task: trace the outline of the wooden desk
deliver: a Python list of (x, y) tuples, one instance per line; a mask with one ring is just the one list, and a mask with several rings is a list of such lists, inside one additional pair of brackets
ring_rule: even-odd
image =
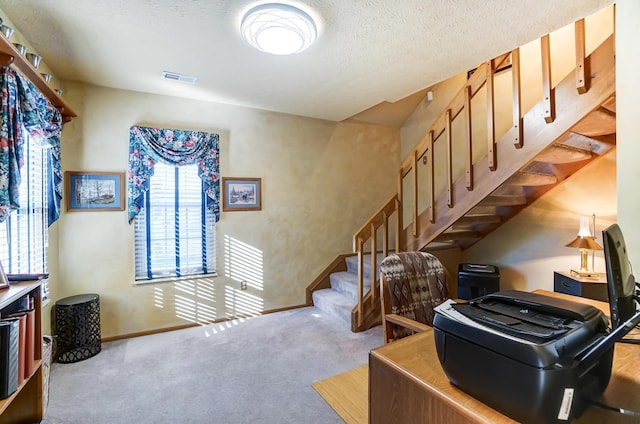
[[(515, 423), (512, 419), (498, 412), (450, 384), (438, 360), (432, 329), (424, 333), (416, 334), (373, 350), (370, 354), (369, 363), (369, 422), (382, 424), (399, 423), (405, 424), (424, 423), (490, 423), (494, 424)], [(640, 411), (640, 345), (617, 344), (615, 348), (612, 376), (607, 388), (601, 397), (601, 402), (631, 410)], [(640, 423), (640, 419), (622, 415), (596, 407), (590, 406), (580, 418), (572, 423)], [(600, 307), (608, 313), (608, 305), (602, 302), (544, 291), (537, 291), (538, 293), (567, 298)]]

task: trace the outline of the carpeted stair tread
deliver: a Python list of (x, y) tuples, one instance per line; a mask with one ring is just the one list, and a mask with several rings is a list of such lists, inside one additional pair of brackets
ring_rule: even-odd
[[(346, 272), (337, 272), (330, 275), (330, 282), (333, 289), (348, 296), (353, 302), (353, 307), (357, 302), (357, 293), (358, 287), (357, 274)], [(366, 279), (364, 281), (364, 294), (368, 291), (371, 286), (370, 280)]]
[(351, 312), (354, 306), (353, 302), (348, 296), (333, 289), (323, 289), (312, 292), (313, 305), (325, 312), (344, 321), (350, 325), (351, 323)]
[[(330, 315), (336, 316), (351, 325), (351, 312), (357, 303), (358, 287), (357, 277), (358, 273), (358, 256), (354, 255), (346, 258), (347, 271), (331, 273), (330, 278), (331, 288), (314, 291), (312, 295), (313, 305)], [(370, 290), (371, 284), (371, 255), (363, 255), (363, 293), (365, 294)], [(377, 253), (377, 265), (384, 259), (383, 253)], [(378, 278), (377, 271), (376, 273), (377, 280)]]
[[(358, 259), (357, 254), (346, 258), (345, 260), (347, 265), (347, 271), (353, 273), (357, 275), (358, 269)], [(365, 280), (370, 280), (371, 276), (371, 255), (363, 255), (363, 274)], [(377, 253), (377, 262), (378, 266), (385, 257), (382, 253)]]

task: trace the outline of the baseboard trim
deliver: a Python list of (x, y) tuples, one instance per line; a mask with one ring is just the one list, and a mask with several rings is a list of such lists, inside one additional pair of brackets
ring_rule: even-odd
[(310, 306), (310, 305), (304, 304), (266, 310), (258, 314), (245, 314), (232, 317), (224, 318), (213, 320), (203, 321), (181, 325), (132, 333), (108, 337), (101, 338), (101, 342), (108, 342), (132, 338), (167, 332), (195, 327), (229, 321), (236, 319), (253, 317), (278, 312), (297, 309)]

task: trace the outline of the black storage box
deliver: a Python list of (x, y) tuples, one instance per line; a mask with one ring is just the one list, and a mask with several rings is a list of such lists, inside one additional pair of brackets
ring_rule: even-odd
[[(503, 291), (466, 303), (455, 304), (436, 311), (434, 329), (436, 349), (445, 374), (454, 385), (493, 408), (520, 422), (529, 423), (567, 422), (581, 414), (588, 404), (588, 399), (596, 397), (605, 389), (610, 379), (614, 344), (603, 343), (609, 341), (606, 319), (601, 311), (592, 306), (527, 292)], [(456, 319), (455, 313), (462, 315), (461, 319)]]
[(472, 299), (492, 293), (496, 292), (500, 290), (500, 275), (499, 268), (493, 265), (489, 265), (465, 263), (460, 263), (458, 269), (458, 298), (467, 300)]

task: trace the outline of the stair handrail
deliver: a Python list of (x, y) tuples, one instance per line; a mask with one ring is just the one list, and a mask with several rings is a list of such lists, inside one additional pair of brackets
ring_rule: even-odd
[[(494, 75), (511, 57), (513, 126), (509, 132), (513, 137), (513, 146), (517, 149), (524, 147), (523, 132), (523, 115), (521, 101), (520, 49), (517, 48), (481, 64), (475, 69), (463, 86), (401, 163), (397, 193), (392, 196), (382, 208), (372, 215), (354, 235), (354, 250), (358, 255), (358, 303), (354, 309), (357, 320), (355, 327), (361, 326), (368, 308), (379, 308), (379, 294), (375, 293), (377, 276), (377, 230), (383, 227), (383, 255), (388, 256), (388, 217), (395, 213), (397, 224), (395, 250), (420, 250), (447, 228), (441, 228), (427, 240), (419, 240), (421, 220), (430, 226), (436, 222), (436, 197), (434, 181), (435, 158), (434, 145), (437, 140), (447, 140), (446, 169), (447, 206), (452, 209), (455, 203), (453, 185), (451, 123), (460, 113), (464, 113), (468, 151), (465, 161), (466, 189), (471, 192), (476, 184), (474, 176), (471, 100), (483, 87), (487, 85), (487, 163), (491, 172), (497, 169), (497, 150), (495, 130), (495, 120)], [(551, 83), (551, 55), (549, 45), (549, 34), (541, 37), (543, 97), (545, 104), (544, 119), (548, 123), (555, 121), (555, 108), (554, 89)], [(581, 94), (587, 92), (590, 86), (590, 74), (586, 72), (585, 41), (585, 31), (584, 18), (575, 23), (576, 75), (576, 90)], [(427, 208), (419, 214), (418, 207), (418, 179), (416, 170), (419, 163), (425, 156), (430, 168)], [(403, 180), (413, 171), (412, 208), (412, 226), (405, 231), (403, 224)], [(365, 303), (363, 267), (364, 244), (370, 242), (371, 264), (371, 292), (368, 297), (370, 302)], [(422, 247), (414, 245), (418, 240)]]
[[(364, 321), (366, 306), (374, 309), (380, 305), (377, 287), (377, 275), (378, 231), (381, 230), (382, 248), (382, 253), (385, 258), (389, 253), (389, 245), (390, 231), (395, 228), (395, 238), (394, 249), (399, 250), (402, 227), (401, 200), (399, 194), (395, 194), (354, 234), (354, 251), (357, 255), (358, 270), (357, 285), (357, 296), (358, 302), (354, 310), (356, 321), (354, 327), (360, 327)], [(370, 242), (369, 254), (371, 259), (370, 264), (371, 273), (370, 278), (370, 288), (368, 292), (364, 293), (364, 266), (365, 246), (366, 242)], [(395, 215), (394, 226), (390, 228), (389, 221)]]

